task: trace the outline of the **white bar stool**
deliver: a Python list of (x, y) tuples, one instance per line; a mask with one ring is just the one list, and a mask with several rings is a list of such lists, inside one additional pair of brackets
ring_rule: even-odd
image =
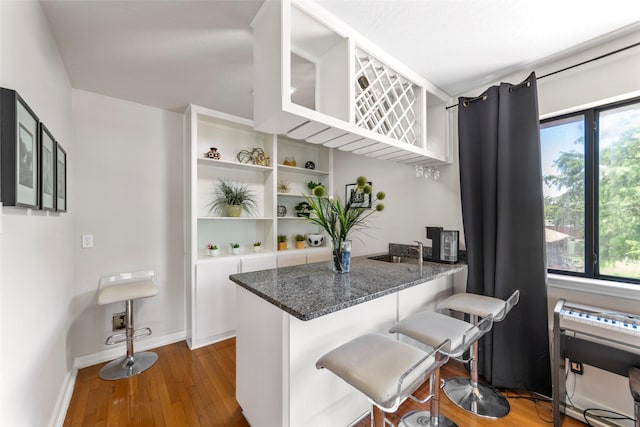
[[(508, 402), (501, 394), (491, 387), (478, 382), (478, 341), (474, 341), (472, 348), (472, 355), (469, 361), (470, 365), (470, 378), (457, 377), (448, 379), (445, 384), (444, 391), (448, 398), (459, 407), (469, 412), (482, 417), (494, 419), (506, 416), (510, 410), (510, 406)], [(507, 300), (469, 293), (460, 293), (452, 295), (440, 303), (438, 308), (451, 310), (469, 314), (471, 318), (471, 323), (478, 324), (478, 318), (493, 317), (493, 322), (502, 321), (514, 306), (518, 303), (520, 293), (517, 289)]]
[(425, 382), (432, 372), (446, 362), (447, 358), (436, 357), (439, 351), (448, 347), (449, 342), (444, 342), (432, 351), (428, 353), (408, 344), (403, 343), (383, 334), (370, 333), (351, 340), (322, 356), (315, 364), (318, 369), (326, 368), (365, 395), (372, 405), (371, 416), (371, 426), (376, 427), (384, 427), (387, 423), (391, 424), (384, 414), (393, 412)]
[(157, 353), (149, 352), (142, 352), (134, 353), (133, 341), (151, 335), (151, 328), (134, 329), (133, 316), (133, 300), (157, 295), (158, 289), (153, 281), (154, 271), (145, 270), (131, 273), (123, 273), (115, 275), (100, 277), (100, 290), (98, 296), (98, 304), (103, 305), (118, 302), (125, 302), (126, 320), (126, 332), (112, 335), (105, 340), (105, 345), (112, 345), (126, 341), (126, 355), (110, 362), (101, 368), (99, 375), (103, 380), (115, 380), (129, 377), (140, 373), (152, 366), (158, 359)]
[[(476, 325), (445, 315), (434, 312), (425, 311), (413, 314), (392, 327), (389, 332), (404, 335), (432, 348), (447, 339), (451, 342), (449, 351), (442, 351), (447, 357), (459, 358), (479, 339), (492, 328), (492, 316), (485, 317)], [(430, 401), (430, 411), (415, 411), (409, 412), (403, 416), (400, 425), (404, 427), (426, 426), (457, 427), (454, 422), (440, 414), (440, 372), (439, 368), (432, 372), (430, 380), (430, 393), (433, 397)]]

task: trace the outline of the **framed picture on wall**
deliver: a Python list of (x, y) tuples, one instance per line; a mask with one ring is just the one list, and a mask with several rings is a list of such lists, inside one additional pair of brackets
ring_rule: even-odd
[(67, 212), (67, 192), (66, 169), (67, 171), (66, 162), (66, 152), (59, 143), (56, 143), (56, 210), (60, 212)]
[[(371, 208), (372, 205), (371, 200), (371, 194), (366, 194), (363, 192), (357, 192), (357, 184), (353, 184), (347, 184), (346, 187), (345, 201), (350, 202), (352, 207), (361, 208)], [(372, 182), (368, 182), (369, 185), (372, 186)]]
[(56, 190), (55, 185), (56, 181), (55, 168), (56, 144), (54, 138), (44, 124), (40, 122), (40, 181), (39, 185), (40, 191), (40, 209), (45, 210), (56, 210)]
[(1, 120), (0, 125), (1, 191), (2, 203), (6, 206), (17, 206), (31, 208), (39, 208), (39, 119), (17, 92), (9, 89), (0, 88), (0, 102)]

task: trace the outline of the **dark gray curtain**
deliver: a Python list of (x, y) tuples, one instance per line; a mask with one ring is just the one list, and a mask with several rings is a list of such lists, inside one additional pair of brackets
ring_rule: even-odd
[(493, 386), (534, 391), (551, 397), (551, 378), (547, 318), (547, 303), (543, 204), (536, 76), (532, 73), (522, 84), (514, 85), (505, 83), (491, 87), (478, 98), (459, 98), (459, 149), (462, 207), (468, 266), (467, 292), (475, 293), (505, 299), (517, 289), (521, 291), (520, 302), (502, 322), (494, 324), (493, 330), (480, 342), (479, 371)]

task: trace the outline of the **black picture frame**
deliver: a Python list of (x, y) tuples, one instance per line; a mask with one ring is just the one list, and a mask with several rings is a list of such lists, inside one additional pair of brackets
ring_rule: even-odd
[(67, 163), (66, 152), (59, 143), (56, 142), (56, 169), (55, 167), (56, 175), (56, 211), (61, 212), (67, 212)]
[(0, 87), (0, 198), (4, 206), (13, 206), (39, 209), (39, 132), (39, 119), (24, 100), (16, 91)]
[(56, 211), (56, 155), (57, 145), (53, 136), (46, 126), (41, 121), (40, 126), (40, 141), (39, 148), (40, 168), (39, 172), (40, 204), (40, 210)]
[[(356, 192), (357, 184), (353, 183), (354, 184), (347, 184), (345, 190), (345, 201), (351, 203), (351, 207), (360, 208), (372, 208), (372, 202), (371, 193), (367, 194), (360, 192)], [(367, 183), (372, 187), (372, 181)]]

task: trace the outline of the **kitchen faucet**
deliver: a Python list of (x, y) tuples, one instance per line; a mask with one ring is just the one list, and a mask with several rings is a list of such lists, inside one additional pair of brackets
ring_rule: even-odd
[(418, 247), (416, 248), (412, 246), (411, 246), (407, 249), (417, 251), (418, 255), (418, 264), (420, 268), (420, 271), (422, 271), (423, 263), (423, 243), (420, 241), (413, 241), (418, 244)]

